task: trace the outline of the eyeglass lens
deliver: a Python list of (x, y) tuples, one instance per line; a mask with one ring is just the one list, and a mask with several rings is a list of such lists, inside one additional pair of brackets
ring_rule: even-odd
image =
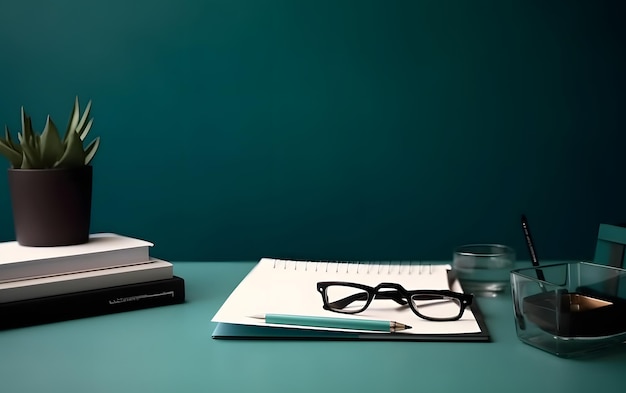
[(327, 287), (325, 292), (328, 304), (332, 311), (347, 313), (355, 313), (363, 311), (366, 308), (369, 297), (368, 292), (362, 289), (354, 287), (341, 285), (331, 285)]
[(419, 295), (411, 295), (411, 301), (416, 310), (421, 314), (430, 318), (437, 319), (447, 319), (457, 317), (460, 313), (462, 308), (460, 299), (446, 296), (439, 296), (434, 299), (425, 299)]
[[(356, 313), (364, 311), (366, 307), (370, 296), (368, 292), (360, 288), (344, 285), (330, 285), (326, 287), (325, 293), (328, 306), (332, 311), (344, 313)], [(457, 317), (461, 312), (462, 308), (461, 301), (457, 298), (440, 295), (435, 296), (413, 295), (410, 300), (414, 308), (422, 315), (429, 318), (445, 320)], [(376, 294), (376, 298), (396, 300), (399, 303), (403, 300), (397, 291), (382, 289)]]

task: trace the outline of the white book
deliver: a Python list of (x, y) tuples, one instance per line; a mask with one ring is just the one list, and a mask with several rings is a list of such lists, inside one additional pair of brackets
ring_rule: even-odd
[(89, 242), (77, 245), (48, 247), (38, 247), (22, 246), (16, 241), (0, 243), (0, 283), (10, 281), (61, 274), (73, 273), (143, 263), (150, 260), (150, 247), (154, 245), (147, 241), (110, 233), (91, 234)]
[(158, 259), (152, 259), (151, 261), (140, 264), (92, 271), (59, 275), (23, 280), (0, 283), (0, 303), (4, 303), (83, 291), (164, 279), (173, 278), (173, 265), (169, 262)]

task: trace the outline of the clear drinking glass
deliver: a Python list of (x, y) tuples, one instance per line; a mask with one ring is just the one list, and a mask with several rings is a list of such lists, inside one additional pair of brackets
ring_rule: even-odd
[(492, 297), (496, 296), (510, 285), (510, 271), (513, 269), (515, 260), (515, 253), (513, 249), (505, 245), (497, 244), (468, 244), (455, 248), (453, 255), (453, 268), (465, 292), (474, 294), (478, 296), (485, 296)]

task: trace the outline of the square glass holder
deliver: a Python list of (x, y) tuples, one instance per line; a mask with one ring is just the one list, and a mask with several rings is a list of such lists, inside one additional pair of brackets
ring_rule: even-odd
[(626, 341), (626, 270), (619, 268), (586, 262), (576, 262), (541, 266), (512, 270), (511, 275), (511, 291), (513, 299), (516, 330), (518, 338), (525, 343), (561, 357), (576, 357), (620, 344)]

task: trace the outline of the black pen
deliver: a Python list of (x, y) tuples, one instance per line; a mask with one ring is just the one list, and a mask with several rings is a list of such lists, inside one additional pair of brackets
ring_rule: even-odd
[[(521, 223), (525, 238), (526, 242), (529, 252), (532, 264), (534, 267), (538, 267), (539, 263), (534, 245), (531, 234), (529, 229), (528, 222), (526, 217), (523, 213), (521, 216)], [(542, 281), (546, 281), (542, 270), (538, 269), (536, 271), (538, 279)]]

